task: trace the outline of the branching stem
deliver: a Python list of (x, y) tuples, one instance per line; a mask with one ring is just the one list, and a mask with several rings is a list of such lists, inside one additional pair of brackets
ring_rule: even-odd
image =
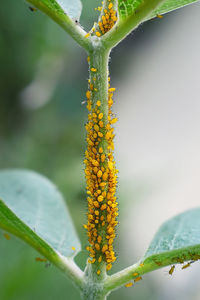
[(136, 28), (146, 19), (148, 15), (152, 12), (161, 4), (162, 4), (163, 0), (143, 0), (139, 6), (135, 11), (135, 13), (129, 16), (124, 20), (123, 19), (118, 21), (114, 27), (107, 33), (102, 37), (102, 42), (105, 48), (110, 48), (110, 49), (114, 47), (120, 42), (131, 32)]
[(54, 265), (58, 267), (67, 277), (71, 279), (74, 284), (81, 290), (83, 289), (84, 281), (84, 274), (81, 269), (77, 266), (73, 259), (67, 258), (63, 256), (59, 256), (53, 261)]

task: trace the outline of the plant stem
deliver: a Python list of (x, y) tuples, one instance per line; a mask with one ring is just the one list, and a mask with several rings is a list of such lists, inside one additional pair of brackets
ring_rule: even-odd
[(78, 288), (82, 290), (83, 289), (84, 279), (83, 275), (84, 275), (83, 271), (77, 266), (73, 259), (67, 258), (62, 256), (58, 256), (60, 257), (53, 262), (67, 277), (71, 279), (71, 280)]
[(85, 300), (95, 300), (93, 299), (98, 300), (106, 300), (107, 298), (107, 296), (106, 296), (100, 292), (99, 294), (92, 295), (91, 293), (89, 294), (82, 295), (82, 299)]
[[(99, 38), (95, 36), (91, 38), (93, 46), (93, 50), (89, 52), (90, 60), (90, 67), (89, 72), (90, 82), (94, 85), (97, 90), (93, 94), (92, 100), (93, 104), (94, 106), (97, 100), (101, 100), (102, 104), (102, 111), (105, 116), (105, 121), (108, 116), (108, 63), (110, 50), (103, 48), (102, 46)], [(96, 72), (92, 72), (91, 67), (96, 68)], [(95, 82), (93, 79), (96, 77), (96, 78)]]
[(139, 6), (134, 12), (132, 15), (128, 16), (124, 19), (120, 19), (110, 31), (102, 37), (102, 42), (105, 47), (112, 48), (114, 47), (120, 42), (132, 31), (144, 21), (150, 13), (156, 9), (161, 3), (162, 5), (163, 0), (143, 0)]
[[(99, 153), (99, 149), (102, 149), (100, 153), (103, 153), (104, 157), (108, 157), (109, 147), (108, 149), (109, 142), (106, 136), (109, 112), (108, 97), (108, 64), (110, 51), (102, 47), (99, 37), (92, 36), (91, 39), (93, 46), (93, 51), (89, 52), (89, 95), (88, 110), (89, 108), (88, 126), (92, 124), (93, 130), (87, 129), (88, 133), (87, 142), (88, 140), (88, 146), (86, 158), (86, 175), (88, 170), (93, 170), (94, 167), (90, 165), (90, 161), (96, 158), (93, 153)], [(87, 227), (89, 236), (90, 247), (93, 247), (92, 258), (89, 259), (86, 267), (84, 279), (85, 280), (83, 292), (83, 299), (98, 300), (106, 299), (106, 295), (104, 292), (104, 283), (107, 277), (106, 272), (106, 259), (105, 252), (102, 252), (103, 246), (108, 244), (107, 235), (108, 237), (107, 228), (107, 209), (100, 210), (101, 205), (106, 205), (107, 201), (105, 194), (99, 203), (98, 210), (93, 207), (91, 203), (97, 202), (98, 195), (96, 191), (102, 187), (99, 185), (102, 181), (102, 173), (100, 177), (95, 177), (96, 182), (91, 191), (89, 190), (88, 204), (88, 215), (95, 211), (99, 217), (95, 228), (96, 232), (96, 236), (101, 237), (98, 247), (94, 247), (94, 244), (91, 239), (91, 228)], [(107, 170), (107, 166), (108, 162), (105, 159), (101, 161), (101, 154), (98, 154), (98, 170)], [(108, 185), (108, 176), (103, 179), (104, 187), (101, 191), (107, 191)], [(87, 189), (90, 188), (91, 176), (95, 175), (88, 175), (87, 180)], [(94, 115), (94, 118), (101, 116), (100, 120), (95, 123), (92, 123), (91, 119)], [(94, 133), (96, 136), (96, 143), (94, 139), (92, 147), (90, 143)], [(97, 136), (96, 130), (101, 134)], [(91, 224), (88, 218), (88, 226)], [(100, 220), (100, 216), (104, 218)], [(97, 126), (94, 132), (95, 125)], [(94, 242), (97, 243), (97, 238)]]

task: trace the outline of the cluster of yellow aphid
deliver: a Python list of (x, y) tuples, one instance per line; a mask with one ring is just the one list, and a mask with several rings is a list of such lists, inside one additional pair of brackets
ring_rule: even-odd
[[(118, 215), (118, 211), (116, 199), (117, 172), (113, 155), (114, 145), (113, 140), (114, 136), (112, 124), (116, 123), (117, 119), (113, 114), (111, 110), (113, 102), (112, 98), (115, 89), (109, 87), (108, 94), (108, 114), (104, 114), (103, 105), (100, 99), (93, 103), (92, 99), (95, 92), (95, 86), (89, 82), (89, 89), (86, 93), (87, 101), (87, 107), (89, 111), (88, 122), (86, 125), (88, 147), (85, 154), (85, 172), (87, 185), (88, 203), (88, 224), (83, 226), (87, 229), (89, 244), (91, 245), (86, 248), (90, 253), (90, 257), (89, 262), (101, 264), (101, 262), (106, 262), (107, 271), (111, 269), (112, 265), (116, 258), (113, 248), (113, 243), (115, 236), (115, 228), (118, 223), (116, 219)], [(96, 72), (96, 68), (91, 68), (91, 72)], [(97, 270), (97, 274), (100, 275), (100, 270)]]
[[(102, 13), (101, 18), (98, 23), (98, 28), (93, 27), (90, 34), (90, 32), (86, 34), (86, 37), (89, 37), (91, 33), (95, 32), (94, 33), (99, 37), (107, 32), (113, 27), (117, 20), (117, 15), (115, 9), (114, 11), (113, 3), (109, 0), (110, 4), (109, 2), (107, 9), (102, 7), (98, 7), (97, 10), (102, 11), (103, 9), (103, 15)], [(102, 4), (103, 6), (103, 1)]]

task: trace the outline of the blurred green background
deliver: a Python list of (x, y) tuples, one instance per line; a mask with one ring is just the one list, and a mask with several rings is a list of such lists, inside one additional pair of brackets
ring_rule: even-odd
[[(2, 0), (0, 12), (0, 152), (0, 168), (28, 168), (43, 174), (53, 181), (59, 188), (64, 195), (84, 248), (86, 244), (86, 235), (82, 226), (86, 218), (86, 196), (84, 188), (83, 159), (84, 152), (86, 147), (84, 125), (87, 119), (86, 106), (80, 102), (85, 101), (85, 94), (87, 86), (87, 67), (86, 54), (55, 24), (40, 12), (31, 12), (27, 3), (22, 0)], [(35, 262), (35, 257), (39, 255), (22, 242), (13, 237), (8, 242), (3, 236), (1, 231), (0, 240), (0, 300), (34, 300), (38, 299), (51, 300), (79, 300), (79, 294), (70, 282), (52, 266), (47, 268), (41, 263)], [(136, 63), (142, 56), (142, 50), (148, 48), (168, 25), (171, 19), (168, 15), (164, 21), (154, 20), (146, 23), (130, 36), (112, 52), (112, 57), (110, 68), (113, 86), (123, 85), (123, 78), (127, 76), (127, 68), (130, 62)], [(145, 283), (139, 283), (132, 289), (123, 288), (113, 294), (108, 298), (113, 300), (122, 299), (168, 299), (167, 294), (163, 295), (154, 278), (149, 275)], [(83, 0), (83, 11), (81, 22), (86, 30), (90, 29), (97, 16), (95, 9), (102, 1), (88, 0)], [(137, 252), (128, 259), (126, 251), (120, 250), (120, 237), (116, 243), (117, 253), (121, 255), (113, 269), (118, 270), (139, 258)], [(141, 199), (148, 189), (150, 182), (144, 180), (135, 184), (131, 196), (132, 205)], [(129, 197), (127, 185), (119, 186), (121, 222), (126, 219), (126, 207)], [(86, 253), (84, 249), (76, 258), (79, 264), (83, 269), (86, 258)], [(123, 147), (118, 140), (118, 148)]]

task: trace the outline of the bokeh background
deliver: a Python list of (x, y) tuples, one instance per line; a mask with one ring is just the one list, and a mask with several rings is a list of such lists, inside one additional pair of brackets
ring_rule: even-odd
[[(118, 259), (112, 271), (118, 270), (135, 262), (144, 254), (153, 235), (163, 221), (180, 212), (200, 205), (200, 60), (200, 38), (199, 34), (200, 22), (200, 4), (197, 3), (166, 15), (161, 19), (154, 19), (142, 25), (116, 48), (112, 52), (110, 67), (112, 86), (117, 88), (114, 110), (119, 118), (116, 128), (116, 155), (117, 165), (120, 171), (118, 194), (120, 205), (120, 224), (116, 246)], [(86, 146), (84, 127), (87, 117), (86, 106), (80, 103), (85, 100), (88, 73), (87, 69), (86, 54), (55, 24), (40, 12), (31, 13), (25, 1), (1, 0), (0, 19), (0, 168), (16, 167), (32, 169), (45, 175), (57, 185), (64, 195), (84, 248), (86, 244), (86, 235), (82, 226), (86, 218), (86, 195), (84, 190), (83, 155)], [(14, 237), (8, 242), (0, 231), (0, 300), (34, 300), (38, 299), (51, 300), (79, 300), (79, 294), (69, 281), (52, 266), (45, 268), (44, 264), (35, 262), (36, 252)], [(200, 264), (196, 263), (184, 271), (177, 268), (172, 277), (168, 275), (168, 268), (148, 274), (132, 288), (123, 288), (111, 294), (110, 300), (130, 299), (147, 300), (176, 300), (196, 300), (200, 298)], [(83, 0), (83, 11), (81, 22), (87, 31), (97, 17), (95, 9), (102, 1), (92, 0)], [(87, 252), (83, 250), (75, 259), (83, 269)]]

